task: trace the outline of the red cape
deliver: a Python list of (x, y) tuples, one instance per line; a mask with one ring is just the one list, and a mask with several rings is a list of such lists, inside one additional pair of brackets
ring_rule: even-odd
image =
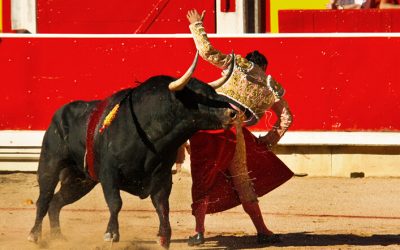
[[(230, 130), (208, 131), (201, 131), (197, 133), (190, 139), (191, 152), (191, 168), (193, 184), (192, 187), (192, 200), (193, 198), (192, 210), (195, 211), (197, 207), (196, 201), (199, 201), (207, 195), (209, 196), (207, 214), (221, 212), (229, 209), (241, 204), (239, 199), (234, 189), (227, 170), (234, 154), (236, 142), (236, 132), (234, 128)], [(256, 193), (260, 197), (273, 190), (287, 181), (293, 176), (293, 172), (272, 152), (267, 150), (265, 146), (257, 143), (256, 138), (249, 130), (243, 128), (244, 137), (246, 142), (246, 151), (249, 174), (253, 182)]]

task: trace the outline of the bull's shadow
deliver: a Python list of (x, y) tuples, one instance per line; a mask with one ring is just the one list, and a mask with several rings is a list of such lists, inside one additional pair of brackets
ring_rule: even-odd
[[(256, 236), (229, 236), (219, 235), (212, 237), (206, 237), (206, 244), (190, 249), (247, 249), (252, 248), (257, 249), (265, 248), (269, 246), (273, 246), (277, 248), (282, 247), (304, 247), (308, 246), (319, 247), (317, 246), (323, 247), (339, 245), (370, 246), (374, 245), (379, 246), (400, 245), (400, 235), (381, 235), (363, 236), (351, 234), (336, 234), (332, 235), (318, 234), (314, 234), (307, 232), (303, 232), (299, 233), (290, 233), (281, 235), (282, 242), (269, 245), (260, 245), (256, 243)], [(175, 242), (182, 242), (182, 240), (175, 240)]]

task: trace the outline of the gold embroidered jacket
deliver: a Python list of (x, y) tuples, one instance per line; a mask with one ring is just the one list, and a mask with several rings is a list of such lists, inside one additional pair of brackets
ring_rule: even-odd
[[(273, 79), (270, 75), (266, 75), (263, 69), (239, 55), (235, 55), (236, 63), (234, 70), (231, 77), (224, 85), (217, 89), (218, 93), (226, 96), (244, 107), (252, 113), (251, 117), (248, 117), (247, 125), (254, 125), (263, 116), (266, 111), (271, 108), (277, 115), (279, 119), (274, 125), (273, 128), (265, 138), (265, 143), (271, 145), (275, 145), (287, 130), (292, 121), (292, 116), (288, 104), (282, 97), (284, 94), (284, 90), (280, 84)], [(227, 69), (232, 59), (231, 54), (224, 54), (212, 46), (203, 27), (203, 23), (200, 21), (191, 24), (189, 27), (193, 36), (196, 47), (200, 55), (203, 59), (224, 70)]]

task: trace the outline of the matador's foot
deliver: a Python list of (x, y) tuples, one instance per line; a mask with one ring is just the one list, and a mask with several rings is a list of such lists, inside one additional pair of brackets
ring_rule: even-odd
[(188, 243), (189, 246), (194, 246), (202, 244), (205, 242), (204, 235), (203, 233), (197, 233), (197, 234), (193, 236), (189, 236)]

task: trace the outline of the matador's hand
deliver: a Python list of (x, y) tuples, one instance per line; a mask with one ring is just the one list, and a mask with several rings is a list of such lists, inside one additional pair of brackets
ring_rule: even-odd
[(196, 11), (198, 10), (192, 9), (194, 10), (189, 10), (187, 16), (187, 18), (190, 23), (191, 24), (199, 21), (203, 21), (205, 15), (205, 11), (204, 9), (200, 17), (199, 13)]

